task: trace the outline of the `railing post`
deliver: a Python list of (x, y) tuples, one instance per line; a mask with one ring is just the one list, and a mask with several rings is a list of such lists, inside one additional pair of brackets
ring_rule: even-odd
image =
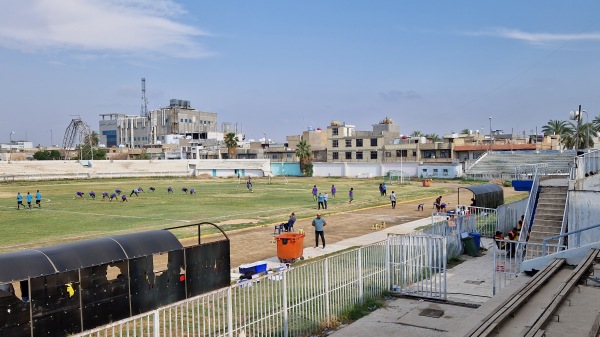
[(548, 240), (544, 239), (542, 245), (542, 256), (546, 256), (547, 250), (547, 241)]
[(160, 329), (159, 314), (159, 310), (154, 310), (153, 319), (153, 323), (154, 327), (153, 336), (156, 337), (160, 337)]
[(358, 260), (358, 269), (357, 273), (358, 279), (359, 299), (359, 303), (364, 303), (363, 279), (362, 266), (362, 252), (363, 248), (361, 246), (357, 251), (358, 257), (357, 262)]
[(288, 294), (287, 283), (287, 271), (289, 270), (284, 270), (282, 273), (282, 284), (283, 290), (282, 288), (283, 297), (282, 302), (283, 300), (283, 310), (284, 332), (284, 337), (288, 337), (289, 335), (289, 325), (288, 304), (288, 299), (287, 292)]
[(228, 335), (229, 337), (233, 337), (233, 309), (232, 292), (232, 288), (233, 287), (229, 286), (227, 292), (227, 309), (228, 329)]
[(386, 278), (386, 289), (389, 291), (391, 288), (391, 262), (390, 241), (391, 239), (389, 233), (387, 237), (386, 247), (385, 258)]
[(325, 258), (323, 263), (324, 265), (324, 284), (325, 290), (324, 288), (325, 300), (325, 309), (326, 321), (328, 325), (330, 321), (330, 316), (329, 295), (329, 287), (328, 268), (328, 264), (329, 258)]
[(580, 247), (581, 236), (581, 232), (578, 232), (576, 235), (576, 247)]

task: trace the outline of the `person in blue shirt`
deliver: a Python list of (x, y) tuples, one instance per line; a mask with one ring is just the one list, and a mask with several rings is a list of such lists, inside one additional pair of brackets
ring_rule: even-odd
[(321, 214), (317, 213), (316, 218), (312, 220), (312, 226), (315, 227), (315, 249), (318, 248), (319, 242), (319, 237), (321, 237), (321, 240), (323, 245), (323, 249), (325, 249), (324, 227), (327, 223), (325, 219), (321, 217)]
[(41, 207), (41, 202), (42, 196), (39, 190), (37, 190), (36, 197), (36, 206), (37, 204), (40, 209)]
[(296, 221), (295, 213), (291, 213), (288, 222), (283, 224), (284, 228), (284, 229), (286, 232), (290, 232), (294, 230), (293, 229), (294, 224)]
[(90, 197), (95, 200), (95, 198), (96, 196), (94, 191), (90, 191), (89, 194)]
[(317, 199), (318, 205), (318, 209), (325, 208), (324, 205), (324, 195), (323, 197), (322, 193), (318, 193)]
[(33, 196), (29, 193), (31, 192), (27, 192), (26, 198), (27, 200), (29, 210), (30, 209), (32, 209), (32, 203), (31, 205), (33, 198)]
[(23, 198), (19, 191), (18, 193), (17, 196), (17, 201), (18, 209), (20, 209), (20, 206), (24, 205), (23, 204)]

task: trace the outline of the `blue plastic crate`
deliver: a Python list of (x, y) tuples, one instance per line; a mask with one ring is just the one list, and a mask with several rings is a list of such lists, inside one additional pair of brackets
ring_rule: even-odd
[(256, 262), (254, 263), (241, 265), (239, 268), (239, 273), (244, 275), (262, 273), (260, 272), (265, 272), (267, 269), (267, 263), (260, 262)]

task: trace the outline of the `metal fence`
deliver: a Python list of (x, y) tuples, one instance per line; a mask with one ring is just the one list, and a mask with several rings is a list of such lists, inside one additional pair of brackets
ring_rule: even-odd
[(81, 334), (76, 336), (153, 336), (239, 336), (242, 332), (251, 336), (302, 336), (318, 330), (335, 320), (346, 310), (368, 298), (372, 298), (389, 289), (386, 255), (387, 247), (386, 242), (380, 242), (302, 265), (238, 283), (226, 288), (167, 306), (141, 315)]
[(353, 306), (388, 290), (400, 294), (442, 299), (446, 298), (446, 250), (444, 238), (420, 235), (400, 236), (391, 234), (386, 241), (333, 255), (322, 259), (248, 280), (140, 315), (76, 335), (80, 337), (152, 337), (167, 336), (174, 337), (193, 336), (230, 337), (243, 335), (252, 336), (303, 336), (319, 331), (337, 321)]
[(565, 249), (566, 246), (555, 244), (545, 244), (528, 242), (505, 240), (494, 240), (494, 251), (493, 295), (507, 286), (521, 271), (521, 264), (524, 260), (524, 256), (540, 257), (556, 253)]
[(388, 237), (390, 260), (390, 270), (391, 288), (392, 292), (402, 294), (442, 300), (446, 300), (447, 293), (446, 288), (446, 238), (441, 236), (423, 235), (398, 235), (390, 234)]
[(496, 209), (477, 207), (470, 207), (459, 214), (443, 212), (432, 212), (432, 225), (418, 231), (419, 233), (438, 236), (446, 237), (446, 253), (448, 258), (453, 258), (463, 253), (462, 237), (461, 233), (478, 233), (485, 237), (493, 237), (499, 226), (499, 221), (498, 212)]
[(575, 167), (570, 173), (570, 179), (574, 180), (583, 178), (588, 176), (591, 174), (597, 174), (600, 169), (600, 150), (595, 150), (575, 157)]

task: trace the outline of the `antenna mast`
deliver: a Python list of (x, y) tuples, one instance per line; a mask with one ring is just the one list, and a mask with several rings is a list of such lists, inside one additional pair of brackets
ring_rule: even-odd
[(148, 102), (146, 96), (146, 91), (145, 78), (143, 78), (141, 79), (142, 89), (142, 95), (141, 112), (141, 116), (148, 116), (147, 104)]

